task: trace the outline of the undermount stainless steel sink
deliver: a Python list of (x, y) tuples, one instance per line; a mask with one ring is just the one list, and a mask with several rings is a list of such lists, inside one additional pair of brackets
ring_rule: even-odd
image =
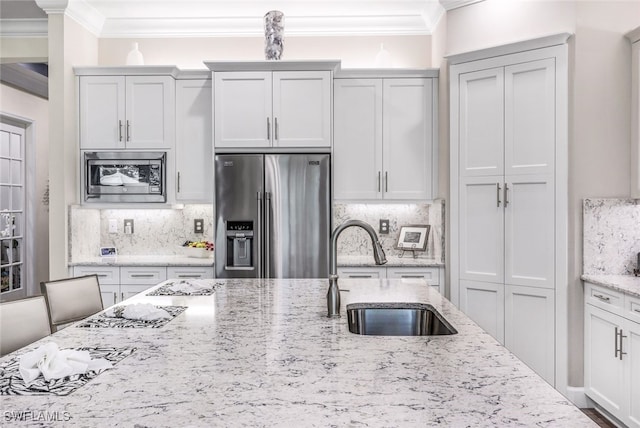
[(352, 333), (364, 335), (393, 336), (424, 336), (457, 334), (457, 330), (438, 313), (431, 305), (419, 303), (355, 303), (346, 305), (349, 330)]

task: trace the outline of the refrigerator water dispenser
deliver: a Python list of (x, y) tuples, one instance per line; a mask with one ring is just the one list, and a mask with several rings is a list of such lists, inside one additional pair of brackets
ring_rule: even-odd
[(253, 221), (227, 221), (226, 232), (226, 267), (231, 269), (236, 268), (253, 268), (252, 252), (254, 238)]

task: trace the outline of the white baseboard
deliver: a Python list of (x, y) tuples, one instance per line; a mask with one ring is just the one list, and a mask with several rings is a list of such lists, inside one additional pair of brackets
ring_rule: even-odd
[(592, 408), (593, 405), (588, 399), (584, 392), (584, 387), (567, 387), (567, 397), (576, 407), (581, 408)]

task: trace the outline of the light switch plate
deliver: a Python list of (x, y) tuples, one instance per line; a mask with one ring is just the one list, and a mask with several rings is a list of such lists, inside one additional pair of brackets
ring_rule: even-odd
[(203, 219), (194, 219), (194, 233), (199, 234), (205, 233), (204, 232), (204, 223)]
[(379, 232), (381, 234), (388, 234), (389, 232), (389, 220), (387, 219), (380, 219)]
[(108, 232), (111, 234), (116, 233), (118, 232), (118, 228), (117, 219), (109, 219), (108, 226)]

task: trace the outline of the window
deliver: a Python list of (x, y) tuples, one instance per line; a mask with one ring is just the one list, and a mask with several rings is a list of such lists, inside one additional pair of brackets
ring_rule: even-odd
[(24, 262), (25, 202), (25, 149), (24, 145), (25, 129), (2, 123), (0, 127), (0, 295), (25, 296), (25, 283), (23, 271)]

